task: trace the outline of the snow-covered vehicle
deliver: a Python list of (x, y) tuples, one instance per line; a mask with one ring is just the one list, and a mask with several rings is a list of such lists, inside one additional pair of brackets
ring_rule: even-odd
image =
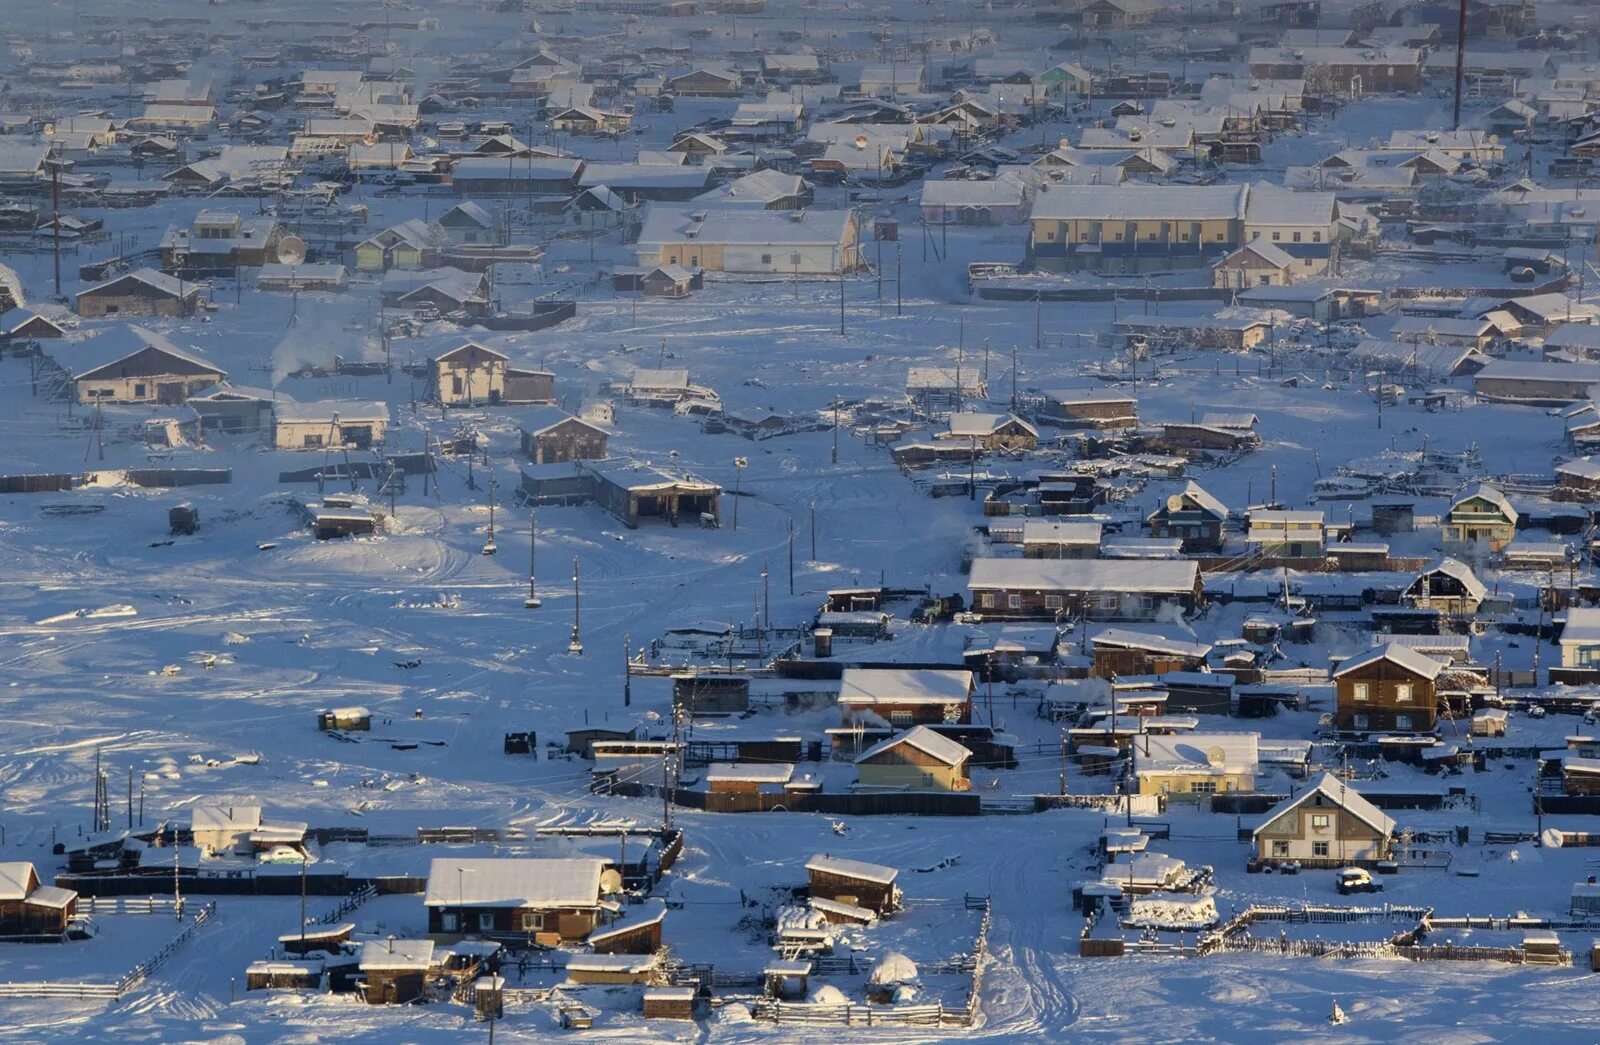
[(1337, 891), (1342, 895), (1379, 892), (1383, 889), (1382, 883), (1375, 880), (1369, 871), (1361, 868), (1344, 868), (1337, 875)]

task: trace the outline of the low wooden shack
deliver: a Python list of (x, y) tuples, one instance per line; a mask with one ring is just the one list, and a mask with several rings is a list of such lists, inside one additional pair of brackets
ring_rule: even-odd
[(666, 907), (661, 900), (653, 900), (644, 905), (644, 911), (629, 910), (617, 921), (591, 934), (588, 941), (596, 954), (609, 955), (638, 955), (653, 954), (661, 948)]
[(321, 710), (318, 713), (318, 729), (322, 731), (371, 731), (371, 712), (365, 707), (355, 706)]
[(327, 925), (307, 926), (303, 931), (281, 934), (278, 938), (278, 949), (284, 953), (299, 956), (321, 952), (332, 954), (339, 953), (350, 938), (355, 928), (355, 923), (342, 923), (337, 925)]
[(899, 907), (899, 891), (895, 884), (898, 873), (897, 869), (865, 862), (817, 854), (804, 865), (809, 874), (809, 892), (812, 897), (826, 899), (869, 909), (881, 916), (889, 914)]
[(253, 961), (246, 969), (246, 990), (317, 990), (321, 988), (325, 964), (320, 960)]
[(654, 955), (616, 954), (575, 954), (568, 959), (566, 967), (569, 982), (582, 985), (599, 984), (648, 984), (653, 977), (658, 963)]
[(358, 986), (367, 1004), (406, 1004), (420, 1000), (425, 996), (428, 973), (434, 962), (435, 943), (430, 940), (390, 939), (369, 941), (362, 945), (358, 966), (362, 978)]
[(683, 673), (673, 675), (673, 707), (682, 709), (692, 716), (700, 714), (740, 714), (749, 710), (750, 698), (750, 680), (748, 676)]
[(695, 1019), (696, 1001), (696, 989), (689, 986), (677, 987), (659, 986), (648, 988), (644, 991), (642, 1000), (643, 1016), (648, 1019), (668, 1019), (691, 1020)]

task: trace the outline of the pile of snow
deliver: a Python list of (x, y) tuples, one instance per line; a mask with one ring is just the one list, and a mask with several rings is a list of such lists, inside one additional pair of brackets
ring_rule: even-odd
[(776, 924), (778, 931), (802, 929), (820, 929), (826, 926), (826, 919), (820, 912), (808, 907), (793, 905), (786, 905), (777, 911)]
[(737, 1003), (727, 1003), (715, 1009), (715, 1021), (722, 1024), (749, 1023), (753, 1022), (754, 1018), (748, 1006)]
[(907, 984), (917, 982), (919, 975), (917, 967), (909, 958), (898, 952), (891, 952), (876, 963), (869, 978), (869, 984), (875, 986), (895, 984)]
[(808, 999), (810, 1003), (822, 1005), (849, 1005), (849, 998), (837, 987), (830, 984), (825, 984), (813, 991)]
[(1143, 928), (1182, 929), (1203, 929), (1217, 924), (1219, 916), (1214, 898), (1209, 896), (1158, 897), (1153, 896), (1133, 901), (1126, 924)]

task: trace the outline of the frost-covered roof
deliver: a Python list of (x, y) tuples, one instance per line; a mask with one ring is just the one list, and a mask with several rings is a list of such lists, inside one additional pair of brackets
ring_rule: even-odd
[(1096, 560), (1002, 559), (981, 558), (973, 561), (968, 587), (975, 589), (991, 588), (1037, 590), (1184, 593), (1192, 591), (1198, 576), (1198, 564), (1191, 560)]
[(973, 753), (960, 743), (947, 737), (924, 725), (919, 725), (903, 733), (885, 740), (871, 747), (855, 760), (858, 765), (871, 760), (891, 749), (903, 745), (908, 745), (947, 765), (958, 766), (971, 758)]
[(1441, 663), (1413, 649), (1392, 642), (1351, 656), (1341, 663), (1331, 676), (1336, 679), (1381, 661), (1392, 663), (1407, 671), (1429, 680), (1435, 679), (1445, 668)]
[(1386, 837), (1394, 832), (1397, 823), (1358, 792), (1328, 773), (1323, 773), (1314, 784), (1299, 795), (1279, 803), (1267, 812), (1252, 834), (1258, 835), (1273, 822), (1319, 795), (1327, 799), (1336, 806)]
[(1155, 633), (1130, 629), (1106, 628), (1092, 636), (1090, 640), (1092, 645), (1140, 650), (1196, 658), (1204, 657), (1213, 649), (1210, 645), (1174, 639)]
[(0, 862), (0, 900), (15, 901), (24, 899), (28, 894), (30, 881), (34, 876), (34, 868), (30, 861), (15, 861), (13, 862)]
[(1180, 735), (1142, 735), (1134, 746), (1135, 774), (1171, 773), (1220, 775), (1229, 774), (1255, 773), (1259, 765), (1258, 743), (1259, 733), (1244, 733), (1218, 732), (1214, 733), (1188, 733)]
[(523, 908), (592, 907), (597, 905), (600, 897), (600, 878), (606, 861), (596, 858), (435, 858), (430, 863), (424, 905), (430, 907), (454, 906)]
[(928, 703), (933, 704), (961, 703), (968, 699), (973, 685), (973, 673), (965, 670), (937, 669), (845, 668), (841, 680), (839, 703), (851, 705), (898, 704)]
[(821, 854), (816, 854), (804, 865), (806, 870), (885, 885), (892, 884), (899, 873), (897, 869), (871, 863)]
[(358, 963), (361, 970), (410, 971), (426, 971), (433, 962), (435, 946), (433, 940), (409, 940), (389, 939), (365, 941), (359, 953)]

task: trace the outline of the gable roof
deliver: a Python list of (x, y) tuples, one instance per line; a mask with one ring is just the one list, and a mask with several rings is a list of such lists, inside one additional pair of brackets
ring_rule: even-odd
[(164, 336), (135, 324), (104, 329), (86, 340), (70, 340), (51, 345), (47, 351), (52, 361), (77, 379), (86, 377), (101, 369), (148, 349), (214, 373), (222, 377), (227, 373), (201, 355), (180, 349)]
[(1393, 643), (1387, 643), (1347, 658), (1331, 675), (1336, 679), (1381, 661), (1387, 661), (1411, 673), (1429, 680), (1435, 679), (1444, 669), (1444, 665), (1438, 661), (1406, 646)]
[(842, 858), (835, 858), (825, 854), (816, 854), (804, 864), (806, 870), (885, 885), (892, 884), (899, 873), (897, 869), (865, 862)]
[(199, 295), (202, 286), (191, 281), (183, 281), (152, 268), (147, 267), (121, 274), (103, 282), (87, 288), (78, 293), (78, 297), (96, 294), (131, 280), (139, 283), (171, 297), (185, 299)]
[(34, 865), (30, 862), (22, 861), (0, 862), (0, 900), (13, 901), (25, 899), (28, 894), (30, 878), (35, 877)]
[(864, 763), (889, 750), (902, 745), (908, 745), (936, 760), (952, 767), (959, 766), (972, 757), (974, 753), (958, 742), (939, 733), (924, 725), (919, 725), (909, 730), (876, 744), (855, 759), (856, 764)]
[(842, 675), (838, 703), (855, 705), (894, 704), (935, 704), (964, 703), (969, 699), (973, 683), (973, 673), (966, 670), (926, 669), (846, 668)]
[(1396, 823), (1353, 788), (1325, 772), (1312, 785), (1299, 795), (1279, 803), (1267, 812), (1251, 835), (1259, 835), (1271, 824), (1317, 796), (1325, 797), (1336, 807), (1387, 837), (1394, 833)]

